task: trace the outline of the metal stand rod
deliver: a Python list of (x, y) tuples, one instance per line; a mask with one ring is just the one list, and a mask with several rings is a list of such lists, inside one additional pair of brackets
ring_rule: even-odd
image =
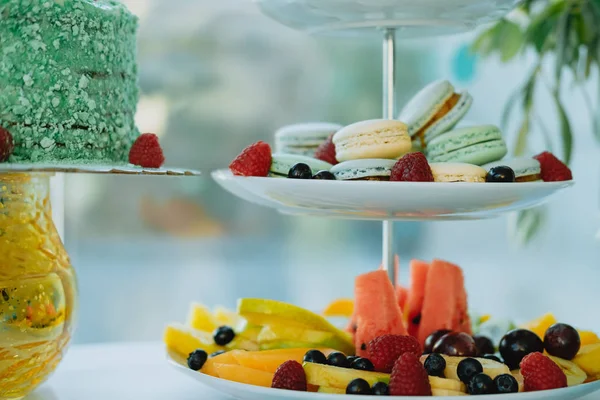
[[(383, 119), (394, 119), (396, 106), (395, 99), (395, 29), (391, 28), (387, 28), (384, 33), (383, 48)], [(394, 259), (394, 238), (393, 221), (383, 221), (383, 266), (386, 271), (393, 285), (395, 285), (397, 280)]]

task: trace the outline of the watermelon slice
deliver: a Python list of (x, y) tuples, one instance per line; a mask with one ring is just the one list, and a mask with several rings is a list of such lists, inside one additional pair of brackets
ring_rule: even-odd
[[(354, 313), (350, 319), (348, 324), (346, 328), (346, 331), (352, 334), (355, 334), (357, 329), (357, 323), (356, 310), (354, 310)], [(394, 262), (396, 281), (394, 286), (397, 288), (400, 288), (399, 277), (400, 261), (398, 255), (395, 255)], [(403, 305), (405, 301), (404, 299), (403, 292), (398, 291), (398, 301), (402, 311), (403, 309)], [(380, 272), (384, 270), (384, 267), (382, 263), (379, 268)]]
[(423, 304), (417, 338), (423, 346), (426, 338), (432, 333), (441, 329), (447, 329), (452, 330), (454, 326), (457, 301), (456, 274), (455, 266), (444, 261), (438, 260), (434, 260), (429, 268), (426, 280)]
[(462, 269), (455, 265), (449, 264), (454, 270), (454, 276), (456, 292), (456, 304), (455, 313), (453, 321), (453, 330), (457, 332), (463, 332), (472, 335), (472, 326), (469, 314), (468, 313), (468, 306), (467, 293), (465, 288), (464, 275)]
[(396, 292), (399, 306), (401, 310), (404, 310), (408, 299), (409, 293), (409, 289), (402, 286), (397, 286), (396, 288)]
[(423, 305), (425, 297), (425, 290), (429, 268), (429, 264), (425, 262), (417, 260), (412, 260), (410, 265), (411, 275), (411, 286), (404, 309), (407, 320), (408, 332), (411, 336), (418, 337), (419, 328), (421, 319)]
[(356, 354), (361, 357), (366, 356), (366, 344), (377, 337), (388, 334), (406, 335), (407, 333), (403, 320), (402, 312), (399, 306), (395, 291), (386, 271), (381, 270), (357, 276), (355, 284), (355, 311), (357, 328), (355, 338)]

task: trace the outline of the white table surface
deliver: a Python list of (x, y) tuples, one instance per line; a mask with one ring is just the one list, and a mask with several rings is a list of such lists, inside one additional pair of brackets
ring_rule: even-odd
[[(231, 398), (217, 393), (180, 373), (168, 365), (165, 356), (163, 345), (159, 343), (141, 344), (122, 344), (74, 346), (71, 348), (62, 364), (48, 382), (24, 400), (230, 400)], [(595, 394), (581, 400), (597, 400), (599, 395)]]
[(201, 385), (197, 382), (179, 373), (167, 363), (163, 345), (159, 343), (146, 344), (142, 343), (134, 344), (125, 343), (119, 344), (72, 346), (65, 358), (55, 373), (46, 383), (24, 400), (197, 400), (230, 400), (228, 396), (221, 395)]

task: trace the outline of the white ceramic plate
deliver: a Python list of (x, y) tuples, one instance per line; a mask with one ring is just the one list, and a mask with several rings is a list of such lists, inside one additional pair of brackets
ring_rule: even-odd
[(353, 219), (382, 220), (458, 220), (481, 219), (495, 217), (503, 213), (529, 208), (540, 204), (557, 192), (573, 185), (574, 181), (550, 183), (543, 182), (525, 183), (424, 183), (402, 182), (296, 180), (276, 178), (253, 178), (233, 176), (229, 170), (219, 170), (212, 173), (213, 178), (224, 188), (238, 197), (254, 203), (272, 208), (287, 214), (324, 216)]
[(420, 37), (446, 34), (469, 30), (480, 24), (500, 18), (513, 8), (516, 0), (344, 0), (255, 0), (263, 13), (287, 26), (312, 33), (337, 33), (360, 32), (374, 28), (395, 27), (400, 37)]
[[(217, 391), (228, 395), (236, 399), (245, 400), (280, 400), (284, 399), (293, 400), (334, 400), (381, 399), (381, 396), (363, 396), (326, 394), (286, 391), (237, 383), (213, 377), (191, 370), (184, 365), (182, 360), (178, 360), (174, 357), (168, 355), (169, 362), (178, 370), (205, 385)], [(600, 389), (600, 381), (564, 389), (548, 391), (523, 393), (504, 395), (488, 395), (474, 397), (479, 400), (572, 400), (579, 399)], [(423, 397), (409, 397), (387, 396), (391, 398), (407, 400), (414, 400), (423, 399)], [(440, 400), (445, 400), (450, 397), (426, 397), (427, 399)]]
[(5, 172), (23, 172), (34, 173), (38, 172), (47, 173), (72, 173), (95, 174), (143, 175), (164, 176), (201, 176), (200, 171), (177, 168), (164, 167), (158, 168), (145, 168), (129, 164), (117, 164), (113, 165), (103, 164), (90, 164), (62, 163), (0, 163), (0, 173)]

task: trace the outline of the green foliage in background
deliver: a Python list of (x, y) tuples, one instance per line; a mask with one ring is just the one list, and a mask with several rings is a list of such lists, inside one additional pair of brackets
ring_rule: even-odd
[[(593, 133), (600, 142), (600, 106), (595, 106), (584, 85), (588, 80), (592, 71), (600, 67), (600, 0), (524, 0), (509, 17), (501, 20), (478, 36), (472, 47), (477, 54), (484, 56), (498, 54), (503, 62), (508, 62), (528, 50), (533, 49), (536, 55), (536, 62), (520, 88), (515, 91), (506, 104), (501, 121), (502, 128), (506, 129), (513, 113), (518, 106), (521, 110), (522, 115), (513, 151), (515, 156), (525, 155), (530, 134), (535, 126), (543, 134), (546, 146), (550, 150), (560, 148), (560, 152), (555, 153), (568, 164), (571, 162), (574, 142), (578, 135), (590, 134), (587, 132), (574, 132), (569, 116), (565, 109), (563, 96), (566, 89), (562, 81), (566, 71), (570, 71), (574, 78), (574, 88), (580, 90), (586, 104), (593, 126)], [(538, 208), (521, 213), (517, 218), (517, 229), (515, 236), (522, 243), (528, 242), (543, 225), (543, 210)], [(551, 97), (555, 106), (559, 129), (550, 129), (547, 123), (536, 110), (537, 101), (536, 90), (542, 86)], [(600, 95), (600, 83), (595, 92), (597, 99)]]

